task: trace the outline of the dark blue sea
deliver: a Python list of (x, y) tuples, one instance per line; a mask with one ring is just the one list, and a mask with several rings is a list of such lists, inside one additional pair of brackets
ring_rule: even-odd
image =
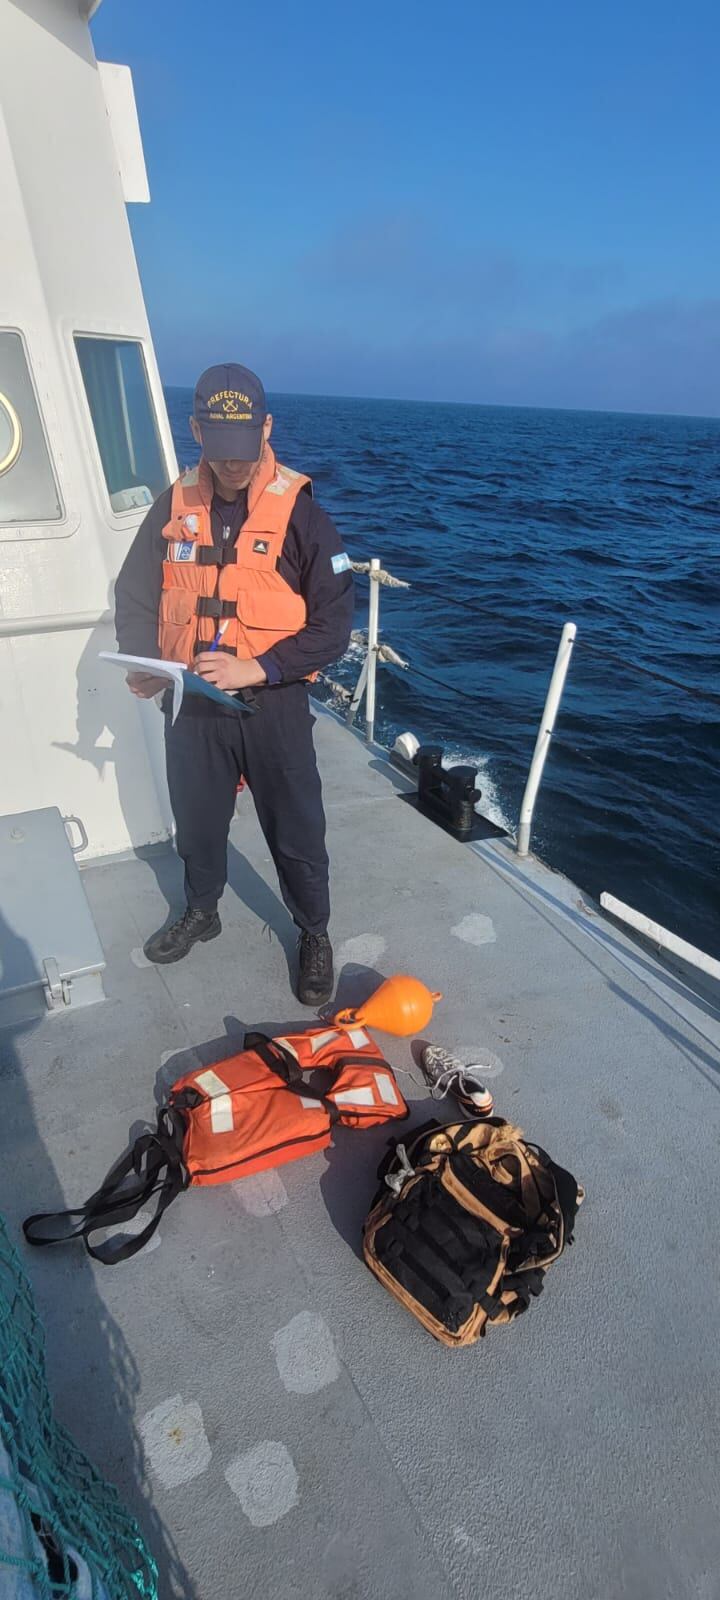
[[(595, 897), (605, 889), (720, 957), (720, 544), (718, 538), (720, 420), (276, 395), (272, 398), (277, 455), (313, 476), (316, 495), (336, 519), (353, 559), (377, 557), (412, 590), (381, 590), (381, 634), (411, 663), (408, 674), (384, 666), (379, 673), (377, 737), (387, 744), (404, 728), (445, 745), (451, 757), (476, 761), (489, 814), (514, 826), (563, 621), (576, 621), (578, 638), (536, 812), (533, 849)], [(189, 465), (197, 454), (187, 427), (191, 391), (170, 388), (167, 398), (179, 462)], [(349, 684), (359, 671), (360, 653), (354, 650), (333, 676)], [(357, 627), (367, 623), (367, 584), (359, 579)]]

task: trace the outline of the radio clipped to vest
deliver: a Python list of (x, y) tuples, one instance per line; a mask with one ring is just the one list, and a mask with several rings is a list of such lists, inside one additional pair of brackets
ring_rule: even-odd
[[(112, 1169), (96, 1193), (76, 1210), (31, 1216), (22, 1225), (29, 1244), (39, 1246), (82, 1237), (90, 1256), (109, 1265), (125, 1260), (147, 1244), (169, 1204), (189, 1185), (214, 1185), (233, 1181), (326, 1149), (335, 1125), (357, 1129), (407, 1117), (408, 1110), (392, 1071), (369, 1033), (363, 1028), (322, 1027), (274, 1038), (257, 1033), (246, 1034), (244, 1050), (218, 1063), (188, 1072), (176, 1082), (158, 1115), (156, 1128), (141, 1135)], [(154, 1213), (141, 1230), (123, 1238), (122, 1227), (151, 1205)], [(118, 1237), (95, 1242), (100, 1230), (119, 1229)]]

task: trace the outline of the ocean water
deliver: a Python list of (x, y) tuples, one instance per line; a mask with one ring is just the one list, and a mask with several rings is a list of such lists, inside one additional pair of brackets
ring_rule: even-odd
[[(409, 661), (408, 673), (384, 666), (379, 673), (377, 736), (387, 744), (404, 728), (444, 745), (450, 758), (477, 762), (487, 813), (514, 828), (562, 623), (575, 620), (579, 633), (535, 815), (533, 849), (595, 897), (605, 889), (720, 957), (720, 543), (718, 537), (720, 420), (276, 395), (274, 443), (281, 459), (312, 474), (317, 497), (335, 517), (354, 560), (376, 556), (412, 589), (381, 591), (381, 636)], [(191, 391), (169, 389), (166, 394), (179, 460), (188, 465), (197, 454), (187, 427)], [(362, 651), (354, 647), (333, 676), (350, 684), (358, 672)], [(359, 579), (357, 627), (367, 625), (367, 584)]]

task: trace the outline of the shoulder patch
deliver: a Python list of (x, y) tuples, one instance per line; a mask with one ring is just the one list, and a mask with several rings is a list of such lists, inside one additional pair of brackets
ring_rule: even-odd
[(337, 575), (345, 571), (350, 570), (350, 560), (347, 552), (340, 552), (332, 557), (331, 563), (334, 574)]

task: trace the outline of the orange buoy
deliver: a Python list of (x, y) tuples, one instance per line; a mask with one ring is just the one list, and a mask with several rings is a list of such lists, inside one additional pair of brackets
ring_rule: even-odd
[(337, 1013), (333, 1020), (338, 1025), (345, 1026), (358, 1024), (398, 1036), (408, 1036), (422, 1030), (431, 1019), (434, 1003), (442, 998), (441, 993), (430, 991), (420, 980), (408, 975), (396, 974), (385, 980), (365, 1004), (355, 1010), (349, 1009)]

